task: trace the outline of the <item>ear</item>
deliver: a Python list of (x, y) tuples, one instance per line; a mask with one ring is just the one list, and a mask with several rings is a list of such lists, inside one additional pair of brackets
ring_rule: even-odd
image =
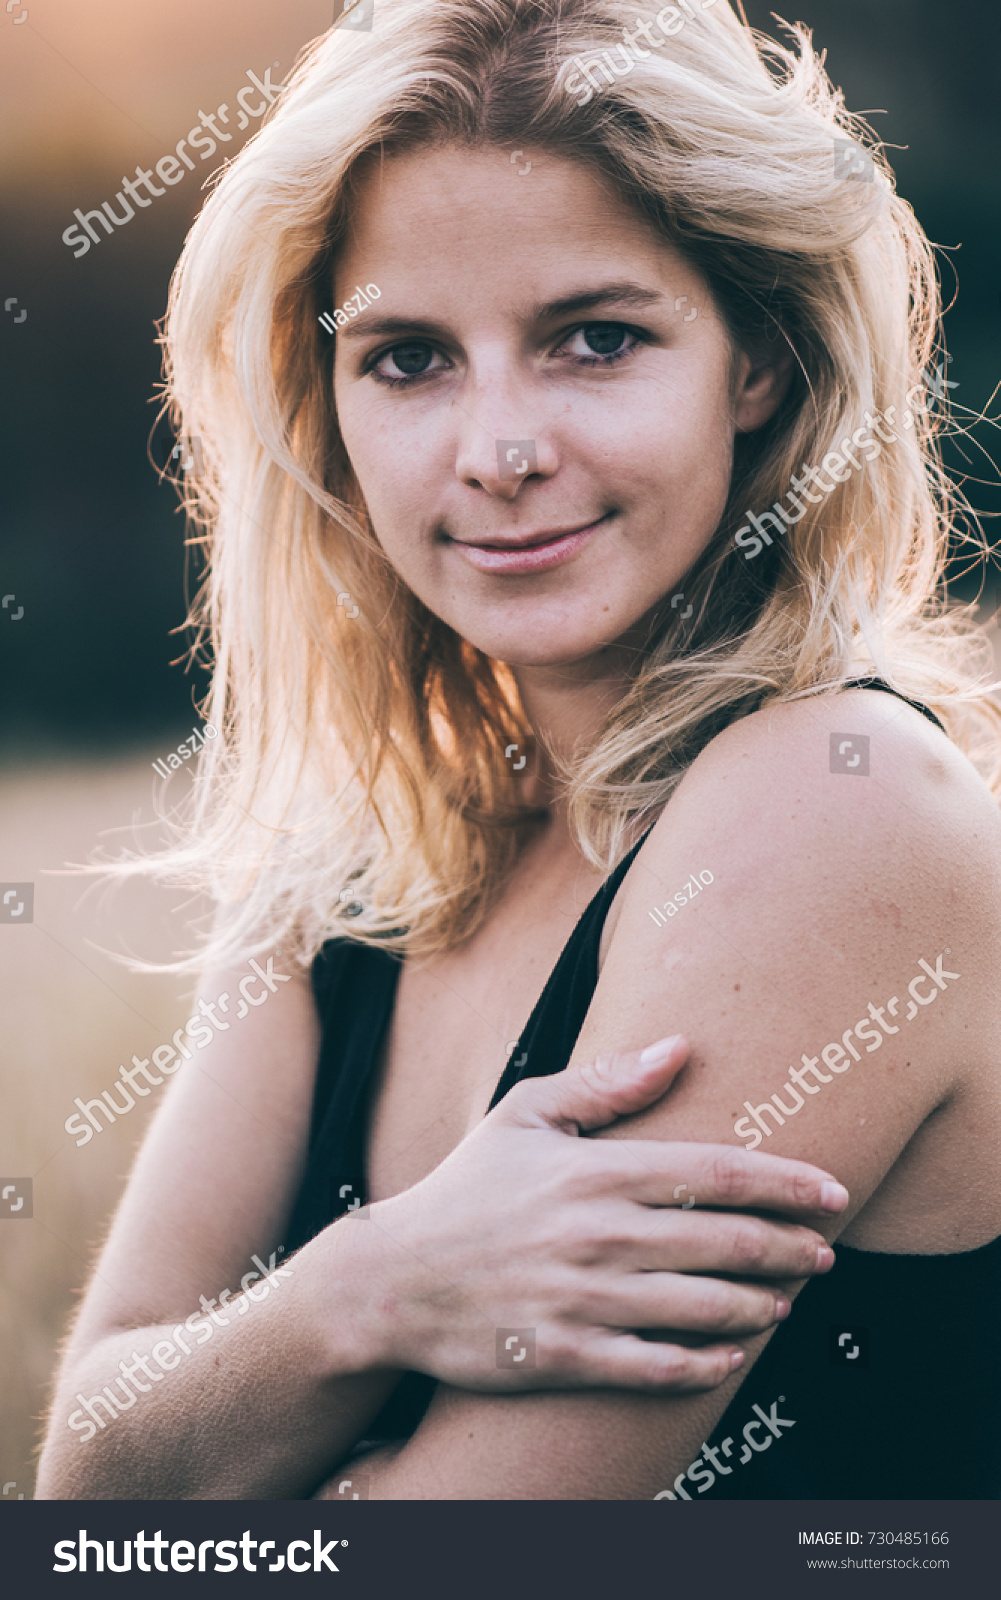
[(787, 344), (783, 341), (766, 352), (754, 356), (741, 350), (737, 365), (733, 415), (736, 432), (752, 432), (761, 427), (773, 416), (788, 392), (795, 368), (795, 357)]

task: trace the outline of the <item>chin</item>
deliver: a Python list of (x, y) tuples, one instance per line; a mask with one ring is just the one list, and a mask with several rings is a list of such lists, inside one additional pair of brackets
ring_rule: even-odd
[(590, 618), (587, 625), (568, 626), (565, 618), (551, 623), (543, 618), (529, 618), (517, 625), (504, 628), (459, 630), (463, 638), (487, 655), (513, 667), (546, 668), (575, 665), (613, 646), (628, 628), (629, 622), (610, 624), (598, 631)]

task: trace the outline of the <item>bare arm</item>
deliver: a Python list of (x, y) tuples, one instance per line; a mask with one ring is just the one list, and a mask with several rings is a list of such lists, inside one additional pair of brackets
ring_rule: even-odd
[[(884, 697), (854, 695), (821, 717), (814, 706), (789, 706), (731, 728), (706, 752), (651, 837), (624, 892), (604, 968), (577, 1050), (582, 1057), (675, 1025), (693, 1042), (693, 1062), (671, 1094), (642, 1116), (608, 1129), (609, 1137), (736, 1142), (734, 1122), (784, 1088), (793, 1066), (859, 1025), (875, 1027), (866, 1007), (897, 995), (905, 1017), (909, 979), (948, 948), (947, 966), (963, 976), (879, 1047), (852, 1039), (861, 1059), (831, 1057), (843, 1070), (805, 1079), (801, 1109), (764, 1142), (773, 1153), (803, 1157), (836, 1174), (852, 1193), (851, 1208), (822, 1230), (833, 1240), (876, 1190), (925, 1121), (992, 1064), (999, 1041), (990, 988), (1001, 945), (998, 917), (998, 816), (989, 797), (965, 762), (911, 713), (887, 720)], [(441, 1387), (421, 1427), (402, 1448), (382, 1451), (361, 1463), (371, 1498), (652, 1498), (684, 1471), (746, 1377), (770, 1334), (746, 1340), (748, 1363), (718, 1388), (700, 1394), (659, 1396), (605, 1392), (494, 1397)], [(879, 756), (878, 782), (832, 776), (827, 765), (827, 730), (840, 725), (870, 733)], [(656, 927), (647, 912), (702, 868), (710, 868), (715, 883), (664, 926)]]
[[(413, 1369), (475, 1388), (622, 1386), (690, 1391), (719, 1383), (730, 1369), (734, 1333), (767, 1328), (781, 1312), (770, 1280), (824, 1270), (813, 1225), (824, 1206), (825, 1173), (767, 1155), (743, 1156), (743, 1200), (800, 1220), (763, 1222), (731, 1215), (712, 1224), (672, 1203), (680, 1173), (698, 1164), (700, 1192), (729, 1200), (727, 1151), (664, 1146), (655, 1162), (632, 1141), (611, 1146), (576, 1137), (579, 1129), (601, 1128), (658, 1100), (685, 1058), (676, 1045), (643, 1064), (635, 1054), (562, 1072), (507, 1100), (420, 1185), (371, 1207), (370, 1221), (345, 1217), (287, 1261), (281, 1239), (301, 1173), (316, 1051), (315, 1022), (307, 984), (289, 982), (251, 1032), (218, 1036), (173, 1087), (137, 1163), (63, 1363), (40, 1475), (42, 1497), (253, 1498), (307, 1495), (357, 1443), (402, 1370)], [(502, 1310), (527, 1299), (553, 1332), (558, 1356), (528, 1373), (482, 1360)], [(629, 1326), (696, 1330), (711, 1341), (695, 1349), (682, 1338), (655, 1345), (628, 1332)], [(607, 1226), (642, 1250), (642, 1262), (625, 1263), (607, 1250)], [(746, 1281), (714, 1285), (699, 1273), (740, 1269)], [(649, 1205), (666, 1207), (652, 1232)], [(825, 1203), (838, 1210), (847, 1198), (840, 1190)]]
[[(374, 1207), (371, 1225), (347, 1219), (328, 1228), (264, 1285), (253, 1262), (277, 1266), (306, 1151), (318, 1032), (309, 984), (301, 977), (279, 987), (265, 1006), (197, 1051), (171, 1087), (139, 1158), (64, 1358), (40, 1472), (41, 1498), (276, 1498), (306, 1495), (356, 1445), (402, 1371), (412, 1368), (472, 1390), (622, 1386), (638, 1393), (614, 1403), (630, 1413), (640, 1391), (691, 1393), (721, 1384), (736, 1337), (770, 1328), (779, 1314), (774, 1280), (801, 1279), (819, 1269), (817, 1223), (823, 1174), (752, 1155), (736, 1169), (689, 1145), (661, 1148), (653, 1161), (641, 1139), (615, 1145), (576, 1138), (577, 1127), (602, 1128), (657, 1101), (680, 1062), (622, 1086), (573, 1069), (512, 1096), (419, 1185)], [(607, 1055), (617, 1031), (642, 1045), (680, 1020), (675, 1000), (693, 1009), (683, 986), (648, 1005), (649, 973), (620, 938), (587, 1041)], [(494, 1330), (525, 1302), (554, 1336), (535, 1373), (499, 1373), (493, 1356)], [(693, 1179), (711, 1202), (776, 1210), (811, 1226), (679, 1210), (677, 1183)], [(712, 1117), (663, 1124), (673, 1139), (732, 1138), (719, 1116), (720, 1086), (698, 1061), (696, 1075), (715, 1110)], [(651, 1343), (629, 1329), (686, 1329), (715, 1341), (700, 1349), (683, 1339)], [(429, 1439), (458, 1391), (444, 1391), (419, 1438)], [(235, 982), (219, 973), (201, 987), (207, 1002)], [(543, 1397), (519, 1394), (514, 1407), (543, 1405)], [(738, 1273), (745, 1282), (711, 1280), (711, 1273)], [(771, 1037), (771, 1016), (759, 1019), (761, 1037)]]
[[(298, 976), (276, 988), (263, 1005), (198, 1049), (171, 1085), (140, 1155), (64, 1355), (39, 1475), (39, 1498), (274, 1498), (300, 1495), (360, 1437), (397, 1378), (391, 1371), (372, 1372), (381, 1354), (373, 1311), (380, 1290), (376, 1240), (367, 1240), (365, 1264), (358, 1260), (359, 1232), (337, 1224), (297, 1254), (293, 1265), (266, 1281), (253, 1260), (281, 1269), (283, 1235), (300, 1177), (306, 1147), (317, 1047), (316, 1017), (308, 980)], [(237, 989), (240, 974), (208, 974), (199, 993), (208, 1000)], [(120, 1415), (106, 1402), (105, 1386), (123, 1403)]]

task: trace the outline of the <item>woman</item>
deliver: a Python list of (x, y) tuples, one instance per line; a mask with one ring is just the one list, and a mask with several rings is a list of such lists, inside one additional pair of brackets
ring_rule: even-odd
[[(205, 476), (194, 486), (211, 565), (198, 614), (214, 640), (216, 671), (192, 828), (158, 870), (210, 887), (222, 910), (204, 952), (199, 1008), (218, 1030), (169, 1094), (141, 1154), (63, 1362), (38, 1491), (51, 1497), (694, 1498), (991, 1496), (997, 1493), (998, 1025), (992, 991), (999, 941), (998, 715), (982, 686), (975, 630), (935, 609), (950, 521), (919, 379), (937, 333), (930, 247), (878, 160), (872, 181), (846, 179), (835, 146), (851, 131), (804, 34), (795, 53), (755, 39), (723, 4), (651, 11), (590, 0), (381, 0), (371, 32), (335, 30), (309, 48), (260, 136), (227, 168), (191, 234), (175, 278), (166, 341), (178, 424), (201, 442)], [(915, 1386), (957, 1356), (978, 1413)], [(267, 988), (244, 992), (246, 960), (267, 954)]]

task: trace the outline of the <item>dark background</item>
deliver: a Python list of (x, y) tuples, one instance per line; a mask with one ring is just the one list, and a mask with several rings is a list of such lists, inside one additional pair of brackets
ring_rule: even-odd
[[(0, 300), (17, 295), (18, 306), (0, 317), (0, 588), (25, 608), (20, 622), (0, 611), (0, 755), (21, 765), (61, 751), (99, 754), (130, 745), (169, 744), (191, 726), (204, 679), (172, 664), (183, 652), (176, 630), (185, 613), (183, 527), (172, 488), (159, 482), (147, 455), (159, 369), (155, 322), (163, 313), (169, 276), (199, 201), (199, 185), (218, 155), (79, 260), (60, 240), (76, 206), (89, 211), (120, 189), (122, 172), (154, 164), (195, 121), (197, 109), (233, 99), (250, 66), (260, 75), (278, 57), (280, 81), (300, 45), (330, 23), (335, 6), (304, 0), (281, 4), (183, 1), (168, 8), (129, 7), (121, 0), (25, 0), (29, 18), (19, 26), (0, 13), (0, 82), (4, 87), (4, 164), (0, 179)], [(998, 211), (1001, 140), (996, 111), (1001, 73), (1001, 17), (979, 0), (810, 0), (801, 12), (851, 110), (864, 114), (888, 146), (902, 192), (937, 245), (946, 301), (956, 300), (946, 319), (952, 402), (978, 414), (989, 402), (1001, 367), (1001, 258)], [(951, 465), (987, 482), (966, 487), (977, 509), (1001, 511), (992, 460), (968, 443), (950, 450)], [(763, 3), (745, 8), (753, 25), (774, 31), (773, 15)], [(995, 458), (997, 430), (981, 423), (975, 436)], [(255, 124), (225, 149), (237, 150)]]

